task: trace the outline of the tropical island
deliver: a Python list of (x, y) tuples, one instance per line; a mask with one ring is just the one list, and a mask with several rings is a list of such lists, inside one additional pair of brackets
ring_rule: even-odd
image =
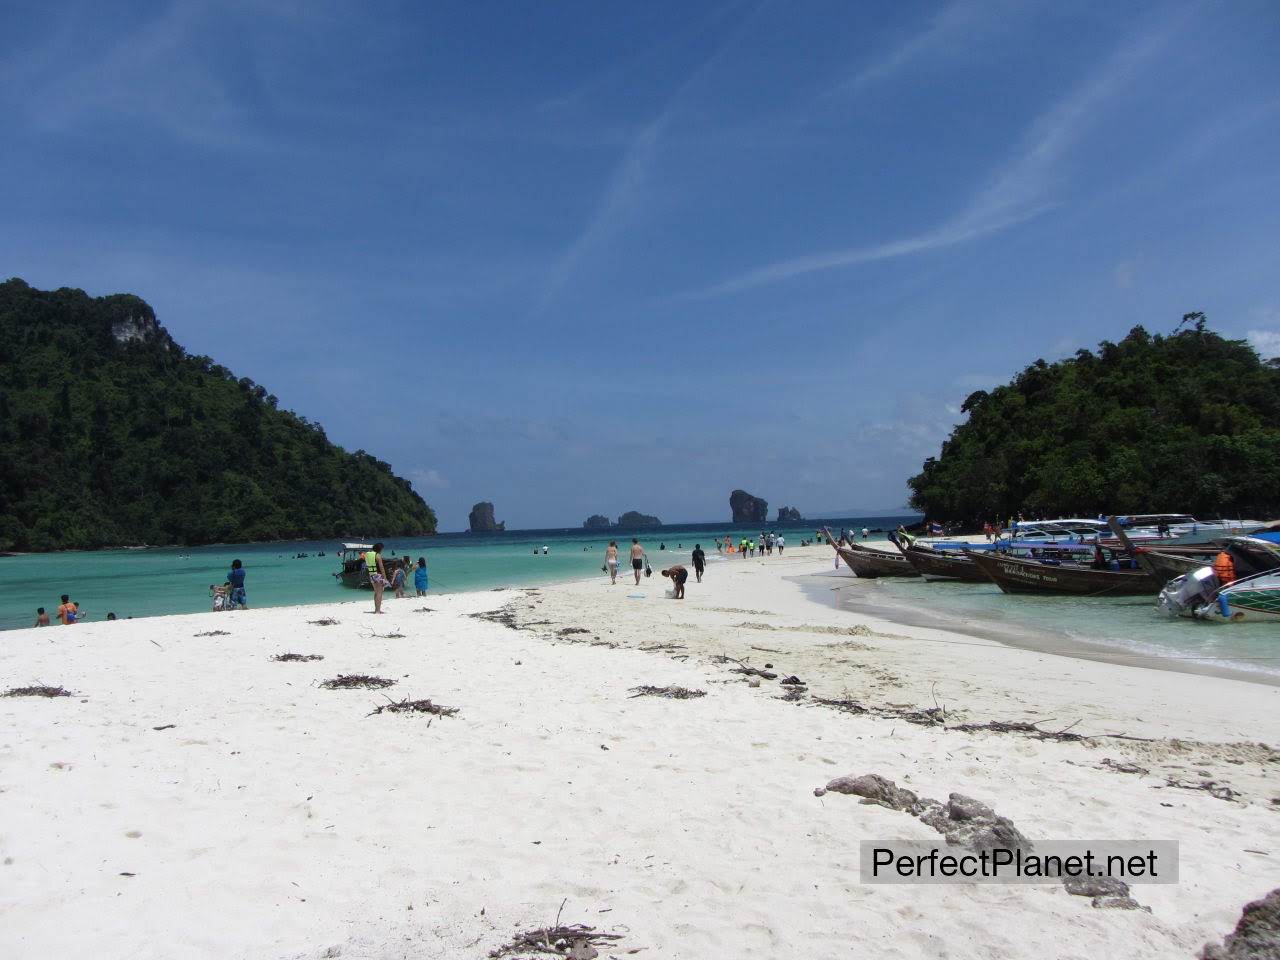
[(763, 522), (767, 521), (768, 501), (754, 496), (741, 489), (735, 489), (731, 494), (729, 499), (733, 522), (737, 523), (758, 522)]
[(480, 533), (501, 532), (505, 531), (505, 522), (498, 522), (495, 518), (495, 508), (493, 503), (486, 501), (481, 501), (474, 505), (469, 514), (469, 532)]
[(436, 532), (435, 513), (389, 465), (363, 450), (348, 452), (331, 442), (320, 424), (278, 407), (278, 399), (263, 387), (204, 356), (189, 355), (162, 327), (148, 303), (128, 293), (94, 298), (75, 288), (41, 292), (17, 278), (0, 283), (0, 550), (35, 551), (139, 545), (178, 545), (359, 536), (423, 536)]
[(937, 457), (926, 460), (920, 473), (910, 479), (911, 505), (929, 518), (974, 523), (1017, 516), (1097, 516), (1101, 512), (1138, 513), (1185, 509), (1202, 518), (1275, 515), (1280, 504), (1280, 371), (1275, 360), (1264, 362), (1248, 342), (1228, 339), (1207, 329), (1204, 314), (1191, 312), (1171, 335), (1154, 335), (1137, 325), (1120, 342), (1103, 341), (1095, 351), (1080, 349), (1074, 357), (1051, 364), (1039, 359), (1003, 386), (971, 393), (960, 407), (969, 419), (954, 428)]
[(798, 522), (804, 519), (799, 510), (796, 508), (788, 506), (783, 506), (778, 508), (777, 517), (777, 522)]
[(611, 525), (609, 518), (603, 515), (595, 514), (587, 518), (583, 524), (583, 529), (608, 529)]
[(619, 517), (615, 527), (622, 529), (632, 529), (654, 527), (658, 527), (663, 524), (658, 517), (644, 514), (636, 511), (628, 511)]

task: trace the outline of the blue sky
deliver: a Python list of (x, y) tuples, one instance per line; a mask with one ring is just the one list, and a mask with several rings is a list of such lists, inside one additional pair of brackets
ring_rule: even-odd
[(1190, 4), (1001, 2), (795, 3), (365, 3), (247, 2), (10, 5), (0, 37), (0, 99), (7, 136), (0, 150), (0, 273), (35, 285), (143, 295), (179, 342), (259, 381), (342, 443), (386, 458), (439, 512), (442, 529), (462, 529), (471, 503), (489, 498), (512, 527), (576, 525), (590, 513), (652, 512), (669, 521), (725, 518), (734, 486), (806, 511), (893, 508), (906, 502), (905, 479), (940, 445), (967, 393), (1140, 324), (1168, 331), (1187, 310), (1206, 310), (1214, 327), (1280, 354), (1280, 14), (1273, 0)]

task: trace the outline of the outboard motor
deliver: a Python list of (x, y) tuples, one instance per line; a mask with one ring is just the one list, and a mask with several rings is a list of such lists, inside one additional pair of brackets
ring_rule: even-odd
[(1220, 582), (1212, 567), (1206, 566), (1175, 578), (1165, 585), (1158, 596), (1158, 607), (1169, 616), (1193, 617), (1197, 609), (1212, 602), (1220, 588)]

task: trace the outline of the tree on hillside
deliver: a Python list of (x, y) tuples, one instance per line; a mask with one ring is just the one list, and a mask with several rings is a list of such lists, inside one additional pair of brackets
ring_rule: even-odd
[(961, 405), (967, 421), (955, 427), (936, 458), (927, 459), (921, 472), (909, 480), (912, 506), (931, 517), (963, 521), (1005, 518), (1021, 511), (1030, 516), (1186, 511), (1207, 517), (1272, 515), (1280, 501), (1280, 369), (1263, 361), (1247, 342), (1227, 339), (1207, 329), (1204, 313), (1189, 313), (1170, 336), (1152, 335), (1138, 325), (1120, 342), (1103, 341), (1095, 352), (1081, 349), (1072, 358), (1051, 364), (1039, 359), (1002, 387), (970, 394)]

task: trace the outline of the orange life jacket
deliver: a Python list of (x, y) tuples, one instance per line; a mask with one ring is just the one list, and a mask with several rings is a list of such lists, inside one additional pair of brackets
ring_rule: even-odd
[(1222, 551), (1215, 557), (1212, 567), (1220, 583), (1224, 586), (1236, 580), (1236, 574), (1233, 557), (1226, 551)]

